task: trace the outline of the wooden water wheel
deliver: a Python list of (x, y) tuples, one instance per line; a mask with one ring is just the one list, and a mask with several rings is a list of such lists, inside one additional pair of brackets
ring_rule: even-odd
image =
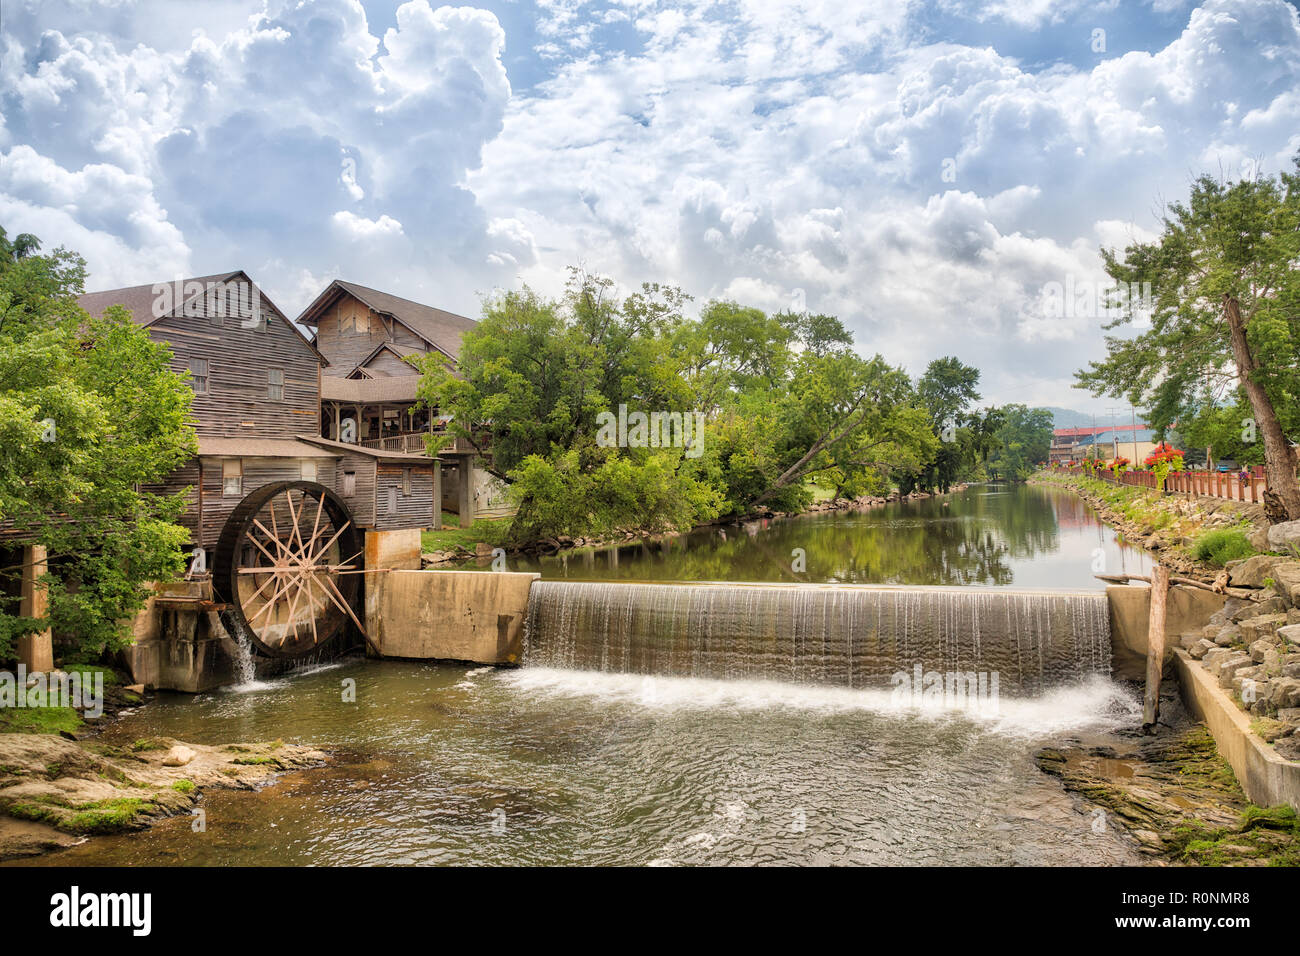
[(363, 537), (344, 503), (327, 487), (308, 480), (267, 484), (244, 498), (230, 514), (219, 539), (213, 570), (213, 587), (228, 607), (221, 612), (223, 624), (232, 635), (244, 635), (259, 652), (272, 657), (297, 658), (320, 650), (344, 635), (351, 623), (365, 633), (357, 614), (364, 551)]

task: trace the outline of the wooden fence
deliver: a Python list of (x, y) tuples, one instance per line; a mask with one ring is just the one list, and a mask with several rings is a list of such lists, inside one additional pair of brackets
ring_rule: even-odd
[[(1171, 472), (1166, 478), (1164, 493), (1209, 497), (1253, 503), (1262, 502), (1267, 486), (1266, 477), (1253, 467), (1244, 479), (1237, 473), (1198, 471)], [(1119, 483), (1152, 489), (1157, 487), (1156, 475), (1149, 471), (1130, 471), (1122, 473)], [(1112, 471), (1099, 469), (1095, 476), (1111, 483), (1117, 483)], [(1083, 467), (1066, 469), (1072, 472), (1084, 472)]]

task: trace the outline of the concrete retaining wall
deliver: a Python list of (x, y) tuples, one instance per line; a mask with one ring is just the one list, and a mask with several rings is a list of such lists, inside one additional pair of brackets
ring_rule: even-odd
[(1266, 807), (1286, 803), (1300, 813), (1300, 764), (1284, 760), (1250, 730), (1250, 719), (1218, 684), (1217, 679), (1180, 648), (1175, 654), (1174, 659), (1183, 699), (1194, 715), (1204, 721), (1214, 737), (1220, 754), (1228, 761), (1247, 796), (1255, 804)]
[[(1140, 680), (1145, 678), (1148, 627), (1150, 608), (1150, 588), (1146, 586), (1114, 585), (1106, 587), (1111, 619), (1112, 673), (1117, 679)], [(1226, 597), (1206, 590), (1184, 586), (1174, 586), (1170, 588), (1167, 604), (1165, 634), (1165, 664), (1170, 661), (1182, 633), (1200, 630), (1212, 615), (1223, 607)]]
[(366, 626), (382, 657), (430, 660), (452, 660), (497, 665), (517, 665), (522, 654), (523, 626), (528, 603), (529, 587), (540, 575), (531, 572), (429, 571), (392, 571), (384, 574)]

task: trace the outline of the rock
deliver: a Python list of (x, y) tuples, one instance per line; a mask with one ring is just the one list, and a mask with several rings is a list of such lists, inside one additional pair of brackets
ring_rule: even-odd
[(1260, 527), (1248, 535), (1248, 540), (1253, 549), (1261, 552), (1270, 550), (1270, 546), (1268, 540), (1268, 527)]
[(1198, 643), (1192, 646), (1188, 651), (1191, 657), (1198, 660), (1202, 659), (1208, 652), (1217, 646), (1209, 640), (1201, 639)]
[(1179, 639), (1179, 645), (1184, 649), (1190, 651), (1192, 647), (1199, 643), (1202, 639), (1200, 635), (1194, 632), (1189, 632), (1181, 635)]
[(1240, 622), (1241, 639), (1243, 643), (1250, 644), (1262, 638), (1273, 638), (1278, 629), (1286, 624), (1286, 614), (1263, 614)]
[[(1292, 608), (1300, 607), (1300, 562), (1290, 561), (1275, 565), (1272, 572), (1273, 584), (1274, 589), (1283, 600)], [(1300, 522), (1290, 522), (1294, 524)]]
[(1269, 718), (1263, 718), (1252, 725), (1252, 729), (1267, 743), (1272, 743), (1279, 738), (1285, 736), (1289, 733), (1289, 728), (1283, 723), (1277, 720)]
[(127, 685), (124, 689), (129, 692), (139, 695), (144, 693), (145, 689), (145, 685), (141, 683), (137, 684)]
[(189, 747), (182, 744), (177, 744), (169, 749), (167, 753), (162, 760), (162, 765), (166, 767), (178, 767), (185, 766), (191, 762), (196, 756), (196, 752)]
[(1220, 686), (1226, 688), (1231, 687), (1232, 678), (1238, 670), (1253, 667), (1254, 663), (1247, 654), (1235, 654), (1215, 663), (1211, 670), (1218, 678)]
[(1228, 598), (1222, 608), (1214, 613), (1208, 620), (1208, 624), (1217, 625), (1221, 627), (1229, 622), (1234, 614), (1245, 607), (1250, 607), (1254, 604), (1237, 598)]
[(1228, 625), (1221, 628), (1215, 636), (1214, 641), (1219, 647), (1226, 647), (1242, 642), (1242, 631), (1240, 627), (1235, 625)]
[(1276, 633), (1278, 637), (1288, 644), (1300, 645), (1300, 624), (1288, 624), (1278, 628)]
[(1275, 742), (1274, 749), (1277, 754), (1285, 759), (1292, 761), (1300, 761), (1300, 737), (1292, 735), (1287, 737), (1282, 738)]
[(1257, 555), (1241, 560), (1228, 562), (1226, 566), (1229, 574), (1229, 582), (1233, 587), (1263, 588), (1265, 578), (1272, 577), (1271, 572), (1274, 565), (1280, 562), (1278, 558), (1267, 555)]
[(1237, 622), (1258, 616), (1269, 614), (1286, 614), (1287, 610), (1285, 602), (1275, 594), (1270, 594), (1267, 598), (1248, 604), (1232, 616), (1232, 621)]
[(1231, 649), (1221, 646), (1217, 646), (1206, 653), (1203, 658), (1203, 666), (1212, 673), (1217, 674), (1216, 665), (1234, 653)]
[(1276, 667), (1280, 662), (1281, 657), (1276, 647), (1267, 640), (1257, 640), (1249, 646), (1248, 651), (1253, 661), (1263, 664), (1267, 667)]
[[(494, 549), (490, 544), (483, 542), (478, 542), (475, 546), (475, 555), (478, 557), (492, 557)], [(558, 550), (558, 542), (555, 545)]]
[(1289, 677), (1283, 677), (1270, 682), (1268, 702), (1278, 709), (1295, 707), (1300, 704), (1300, 679)]
[(1293, 520), (1275, 524), (1268, 528), (1267, 538), (1270, 549), (1278, 551), (1289, 551), (1293, 549), (1300, 550), (1300, 520)]
[(1285, 664), (1281, 666), (1281, 673), (1283, 677), (1300, 678), (1300, 663)]

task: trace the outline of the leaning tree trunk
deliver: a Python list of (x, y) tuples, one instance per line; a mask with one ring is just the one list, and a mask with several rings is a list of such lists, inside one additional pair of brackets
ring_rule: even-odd
[(1223, 299), (1223, 312), (1228, 326), (1235, 363), (1259, 430), (1263, 437), (1266, 475), (1270, 493), (1276, 495), (1278, 501), (1290, 519), (1300, 519), (1300, 487), (1296, 474), (1296, 460), (1265, 389), (1252, 377), (1258, 366), (1250, 349), (1238, 300), (1225, 292)]

